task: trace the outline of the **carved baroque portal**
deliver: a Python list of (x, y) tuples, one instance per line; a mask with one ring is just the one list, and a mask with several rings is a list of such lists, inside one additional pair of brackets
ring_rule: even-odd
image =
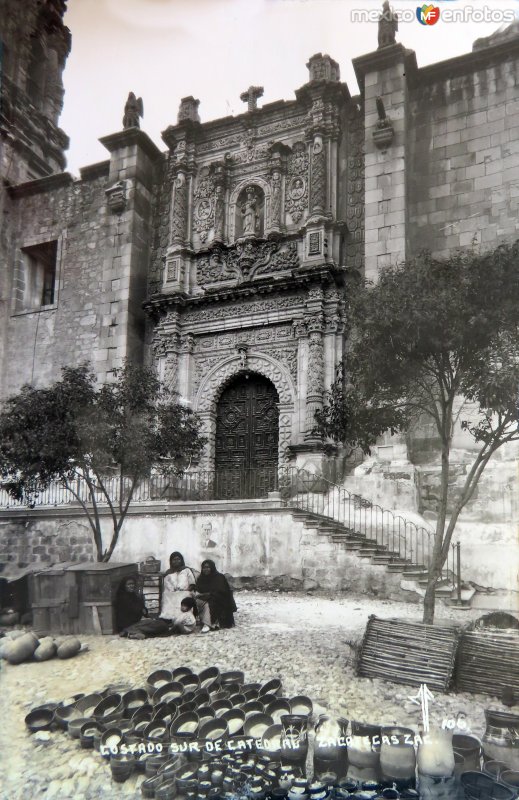
[(291, 216), (294, 223), (299, 222), (308, 206), (308, 155), (306, 145), (302, 142), (296, 142), (288, 160), (287, 181), (285, 204), (285, 209)]
[(208, 253), (203, 254), (197, 261), (197, 281), (200, 286), (218, 282), (234, 280), (240, 283), (270, 273), (293, 269), (299, 266), (299, 258), (297, 252), (297, 245), (294, 241), (287, 244), (276, 241), (254, 239), (238, 242), (230, 247), (216, 246)]

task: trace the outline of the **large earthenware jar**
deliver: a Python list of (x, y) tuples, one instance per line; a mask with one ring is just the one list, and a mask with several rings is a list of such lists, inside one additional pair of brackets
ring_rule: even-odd
[(398, 787), (400, 781), (403, 788), (412, 788), (415, 782), (416, 760), (414, 745), (414, 731), (407, 728), (395, 726), (381, 728), (381, 737), (380, 760), (382, 778), (386, 781), (394, 781)]
[(346, 777), (348, 766), (347, 733), (349, 721), (344, 718), (334, 718), (326, 715), (322, 715), (318, 718), (315, 728), (314, 757), (314, 773), (320, 780), (326, 772), (334, 772), (340, 778)]
[(298, 715), (290, 714), (281, 716), (281, 724), (282, 728), (281, 741), (281, 756), (283, 760), (294, 762), (301, 764), (305, 764), (308, 748), (308, 717), (303, 715)]
[(417, 758), (418, 772), (418, 786), (422, 800), (449, 800), (456, 797), (458, 790), (458, 784), (454, 773), (455, 765), (455, 758), (452, 743), (452, 732), (437, 728), (423, 735), (422, 742), (418, 748)]
[(485, 761), (491, 760), (504, 762), (513, 770), (519, 770), (519, 716), (505, 712), (491, 710), (485, 709), (486, 729), (482, 739), (482, 743)]
[(464, 734), (454, 734), (452, 741), (454, 751), (456, 759), (456, 764), (455, 771), (460, 774), (466, 771), (480, 769), (481, 751), (481, 743), (479, 739), (472, 735)]
[(351, 726), (351, 739), (348, 745), (348, 777), (361, 781), (378, 780), (380, 775), (380, 759), (381, 727), (352, 721)]

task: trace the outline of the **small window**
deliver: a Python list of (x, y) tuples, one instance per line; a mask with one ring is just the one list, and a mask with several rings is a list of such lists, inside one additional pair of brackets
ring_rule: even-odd
[(16, 310), (26, 310), (34, 310), (54, 304), (55, 298), (57, 254), (57, 241), (53, 241), (31, 247), (23, 248), (16, 290), (17, 294)]

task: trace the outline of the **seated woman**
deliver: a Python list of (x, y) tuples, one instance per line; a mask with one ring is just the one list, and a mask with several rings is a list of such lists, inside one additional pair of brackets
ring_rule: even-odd
[(137, 591), (138, 583), (136, 576), (129, 576), (122, 580), (117, 591), (114, 606), (116, 631), (121, 632), (130, 626), (140, 621), (142, 617), (148, 615), (143, 596)]
[(176, 551), (170, 554), (170, 568), (164, 575), (162, 591), (162, 597), (160, 615), (161, 618), (172, 620), (180, 613), (180, 608), (181, 602), (186, 595), (193, 590), (196, 582), (195, 576), (192, 570), (186, 566), (183, 556), (180, 552)]
[(234, 618), (233, 613), (237, 610), (232, 591), (225, 576), (217, 571), (215, 564), (212, 560), (203, 560), (201, 567), (201, 573), (196, 583), (195, 595), (201, 620), (203, 624), (202, 633), (221, 628), (229, 628), (234, 626)]
[(161, 636), (167, 636), (175, 634), (186, 635), (194, 632), (196, 627), (196, 619), (195, 615), (196, 605), (195, 600), (190, 596), (182, 598), (179, 614), (171, 620), (167, 620), (159, 617), (158, 619), (144, 619), (126, 628), (120, 635), (139, 640)]

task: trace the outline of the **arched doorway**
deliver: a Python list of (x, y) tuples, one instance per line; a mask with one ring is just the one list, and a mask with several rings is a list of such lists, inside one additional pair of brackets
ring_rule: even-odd
[(244, 497), (266, 497), (268, 492), (277, 488), (279, 422), (278, 394), (272, 382), (263, 376), (253, 373), (237, 375), (224, 389), (217, 405), (215, 450), (216, 496), (221, 499)]

